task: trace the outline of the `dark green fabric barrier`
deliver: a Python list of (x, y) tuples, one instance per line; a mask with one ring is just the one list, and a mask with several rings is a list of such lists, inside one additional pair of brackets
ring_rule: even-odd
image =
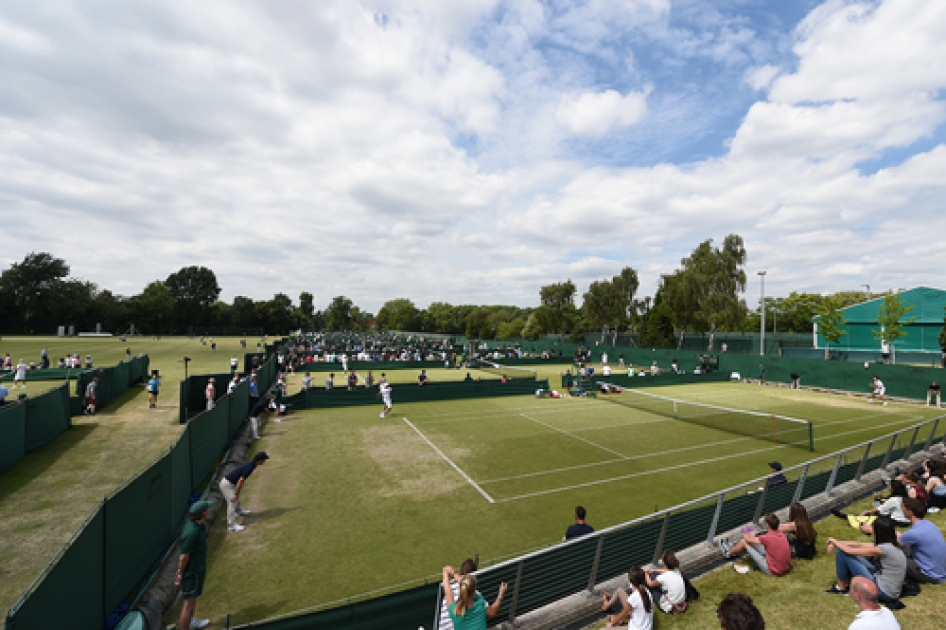
[(99, 381), (96, 393), (97, 403), (97, 409), (103, 409), (113, 400), (125, 392), (130, 386), (143, 377), (148, 378), (150, 362), (148, 355), (133, 359), (129, 362), (106, 368), (97, 368), (82, 372), (76, 379), (75, 395), (80, 398), (84, 397), (87, 384), (97, 377)]
[(606, 535), (599, 564), (598, 581), (610, 579), (627, 572), (631, 566), (643, 566), (651, 562), (654, 556), (663, 522), (663, 518), (655, 518)]
[(717, 504), (713, 503), (680, 512), (674, 512), (670, 514), (667, 531), (663, 547), (675, 551), (681, 550), (705, 541), (710, 530)]
[[(238, 628), (264, 628), (268, 630), (386, 630), (395, 628), (412, 629), (421, 627), (428, 628), (433, 623), (438, 590), (438, 584), (429, 584), (389, 595), (323, 611), (292, 617), (270, 622), (254, 623), (238, 626)], [(487, 592), (480, 590), (485, 597)]]
[[(479, 382), (431, 383), (423, 387), (411, 384), (395, 385), (392, 394), (394, 404), (489, 397), (534, 394), (537, 389), (549, 389), (548, 380), (537, 381), (522, 379), (516, 379), (504, 384), (497, 380), (492, 380)], [(293, 409), (326, 408), (373, 405), (379, 404), (377, 388), (359, 388), (350, 392), (344, 389), (336, 389), (329, 391), (322, 389), (312, 389), (282, 398), (282, 402)]]
[(191, 447), (191, 430), (189, 426), (184, 428), (178, 440), (171, 449), (170, 454), (171, 465), (170, 494), (171, 504), (170, 525), (173, 529), (181, 522), (187, 510), (187, 502), (193, 489), (191, 475), (190, 451)]
[(234, 392), (227, 397), (229, 400), (229, 434), (232, 438), (238, 432), (249, 411), (249, 382), (244, 382), (235, 388)]
[(735, 528), (752, 521), (756, 509), (761, 498), (759, 494), (746, 494), (726, 499), (724, 502), (717, 527), (717, 531), (727, 531)]
[(160, 557), (174, 535), (175, 529), (171, 524), (171, 493), (173, 482), (172, 459), (169, 451), (139, 476), (106, 499), (105, 510), (105, 611), (111, 611), (124, 601), (130, 591), (147, 577), (156, 559)]
[(103, 602), (104, 570), (102, 545), (105, 532), (105, 516), (102, 508), (96, 508), (80, 532), (68, 545), (52, 567), (43, 577), (37, 587), (10, 610), (6, 619), (6, 630), (34, 630), (71, 629), (98, 630), (104, 627), (106, 618)]
[(68, 384), (64, 384), (60, 387), (49, 391), (41, 396), (27, 399), (26, 445), (25, 451), (29, 452), (46, 444), (71, 427), (71, 419), (68, 389)]
[(26, 429), (27, 405), (24, 401), (19, 403), (11, 403), (0, 406), (0, 475), (14, 467), (26, 453)]
[(767, 490), (763, 513), (774, 512), (783, 508), (791, 504), (796, 489), (799, 481), (791, 481), (791, 482), (771, 487)]
[(219, 459), (229, 439), (229, 404), (221, 404), (210, 411), (206, 411), (189, 421), (191, 444), (191, 487), (196, 488), (205, 477), (212, 471)]
[(218, 401), (227, 394), (228, 387), (232, 377), (230, 373), (218, 373), (216, 374), (207, 374), (191, 375), (186, 379), (181, 381), (179, 409), (179, 421), (183, 424), (188, 418), (206, 410), (206, 397), (205, 392), (207, 384), (210, 378), (215, 378), (215, 400)]
[[(37, 381), (64, 380), (70, 377), (74, 378), (86, 368), (50, 368), (44, 370), (38, 369), (27, 372), (27, 382)], [(15, 372), (2, 372), (0, 375), (0, 382), (10, 382), (14, 380)]]
[[(612, 373), (611, 377), (596, 374), (590, 379), (593, 385), (600, 381), (626, 388), (646, 388), (715, 382), (727, 382), (731, 376), (727, 373), (717, 372), (711, 372), (707, 374), (698, 374), (688, 373), (684, 374), (664, 373), (653, 376), (649, 375), (629, 377), (625, 371), (620, 374)], [(576, 381), (577, 375), (562, 374), (562, 386), (566, 387), (567, 383)]]
[[(531, 556), (523, 562), (522, 580), (519, 586), (519, 596), (517, 604), (517, 615), (527, 611), (536, 609), (579, 592), (587, 587), (597, 549), (598, 540), (594, 538), (586, 538), (575, 543), (559, 547), (548, 553)], [(515, 585), (510, 582), (510, 589)], [(506, 612), (501, 608), (500, 613)]]

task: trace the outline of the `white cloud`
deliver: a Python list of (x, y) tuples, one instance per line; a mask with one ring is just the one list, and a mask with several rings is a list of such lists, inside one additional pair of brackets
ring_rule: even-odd
[(775, 66), (766, 63), (765, 65), (751, 68), (745, 73), (745, 83), (755, 90), (763, 90), (769, 87), (774, 79), (780, 74), (780, 69)]
[(608, 90), (598, 93), (590, 92), (564, 95), (556, 113), (556, 119), (560, 125), (573, 134), (581, 136), (600, 137), (612, 130), (629, 126), (638, 123), (645, 116), (647, 108), (646, 103), (649, 90), (642, 92), (631, 92), (623, 96), (615, 90)]

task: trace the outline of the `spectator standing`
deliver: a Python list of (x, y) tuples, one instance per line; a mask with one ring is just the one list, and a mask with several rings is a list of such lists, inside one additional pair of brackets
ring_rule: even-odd
[(1, 383), (0, 384), (0, 405), (4, 404), (6, 398), (9, 394), (9, 390)]
[(233, 392), (239, 384), (239, 375), (234, 374), (230, 382), (228, 383), (227, 392), (228, 395), (233, 393)]
[(587, 512), (585, 508), (579, 505), (575, 509), (575, 523), (567, 528), (565, 535), (563, 540), (568, 540), (590, 534), (595, 531), (593, 527), (586, 523), (586, 518)]
[(355, 391), (358, 381), (358, 377), (354, 368), (349, 371), (348, 380), (348, 391)]
[(330, 373), (329, 377), (327, 378), (326, 379), (325, 384), (325, 388), (327, 391), (331, 391), (334, 387), (334, 373)]
[(679, 569), (680, 564), (674, 553), (669, 550), (665, 550), (660, 558), (664, 568), (649, 569), (645, 576), (646, 585), (651, 589), (652, 595), (658, 606), (663, 612), (677, 615), (686, 612), (687, 608), (685, 581)]
[(94, 416), (96, 411), (97, 401), (97, 388), (99, 380), (99, 377), (95, 377), (86, 385), (85, 396), (85, 404), (84, 411), (87, 415)]
[[(215, 377), (210, 377), (205, 389), (206, 409), (208, 412), (214, 408), (216, 396), (215, 385)], [(232, 392), (232, 388), (228, 388), (228, 393)]]
[(424, 369), (423, 368), (420, 374), (417, 379), (418, 383), (419, 384), (417, 385), (422, 387), (426, 385), (427, 379), (426, 370)]
[(491, 605), (487, 606), (485, 599), (476, 589), (476, 579), (474, 575), (459, 576), (459, 595), (454, 599), (450, 581), (458, 578), (458, 575), (451, 566), (444, 566), (443, 571), (443, 584), (444, 598), (453, 627), (457, 630), (486, 630), (488, 620), (496, 616), (508, 586), (505, 582), (501, 584), (497, 597)]
[(901, 627), (892, 612), (887, 608), (879, 605), (877, 588), (875, 584), (865, 577), (856, 577), (852, 580), (851, 589), (851, 597), (862, 611), (856, 616), (854, 621), (848, 626), (848, 630), (901, 630)]
[(310, 371), (306, 373), (302, 380), (302, 391), (308, 391), (311, 387), (312, 379)]
[(221, 480), (219, 487), (227, 503), (228, 531), (233, 532), (243, 531), (245, 527), (237, 522), (237, 517), (247, 515), (252, 512), (243, 508), (240, 502), (239, 497), (247, 479), (251, 476), (257, 467), (265, 463), (270, 458), (263, 450), (255, 454), (252, 460), (236, 467)]
[(800, 375), (793, 371), (790, 376), (791, 380), (791, 389), (800, 389)]
[(717, 608), (717, 616), (723, 630), (765, 630), (765, 623), (760, 611), (753, 603), (751, 597), (742, 593), (729, 593), (720, 603)]
[(232, 355), (231, 359), (230, 360), (230, 364), (231, 374), (235, 374), (237, 370), (238, 364), (238, 359), (236, 355)]
[(214, 505), (214, 501), (197, 501), (190, 507), (188, 520), (181, 533), (179, 565), (174, 584), (181, 587), (181, 594), (184, 601), (177, 627), (185, 630), (189, 628), (206, 628), (211, 622), (207, 619), (195, 619), (196, 600), (202, 594), (206, 573), (207, 545), (207, 531), (204, 523), (209, 509)]
[(791, 568), (791, 549), (786, 535), (779, 530), (780, 521), (774, 513), (766, 513), (763, 518), (764, 525), (766, 529), (765, 533), (757, 536), (750, 527), (743, 528), (742, 540), (734, 544), (726, 538), (720, 539), (719, 543), (723, 556), (727, 558), (732, 558), (746, 552), (761, 571), (769, 575), (780, 576), (787, 574)]
[(22, 383), (22, 389), (26, 389), (26, 376), (28, 367), (24, 360), (20, 359), (17, 364), (15, 369), (13, 389), (17, 388), (18, 384)]
[(759, 363), (759, 381), (760, 385), (766, 385), (766, 371), (763, 363)]
[(903, 501), (903, 513), (911, 522), (911, 528), (898, 534), (900, 543), (909, 553), (907, 568), (907, 576), (921, 583), (940, 583), (946, 581), (946, 541), (937, 526), (925, 519), (926, 511), (921, 502), (913, 498), (908, 498)]
[(373, 372), (369, 369), (365, 381), (365, 388), (370, 388), (374, 386), (375, 380)]
[(148, 382), (149, 402), (149, 408), (153, 409), (157, 408), (157, 404), (161, 382), (159, 378), (159, 372), (156, 370), (152, 370), (151, 377)]
[(256, 374), (251, 374), (249, 381), (249, 395), (251, 399), (259, 399), (259, 391), (257, 378)]
[(881, 342), (881, 351), (882, 359), (884, 364), (890, 364), (890, 359), (891, 351), (889, 342), (884, 338)]

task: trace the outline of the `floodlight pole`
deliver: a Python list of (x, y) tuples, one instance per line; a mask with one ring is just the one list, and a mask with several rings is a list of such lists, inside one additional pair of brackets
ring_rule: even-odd
[(764, 282), (767, 271), (760, 271), (756, 273), (761, 277), (761, 328), (760, 351), (760, 356), (764, 356), (765, 352), (765, 323), (766, 319), (765, 302), (765, 287)]

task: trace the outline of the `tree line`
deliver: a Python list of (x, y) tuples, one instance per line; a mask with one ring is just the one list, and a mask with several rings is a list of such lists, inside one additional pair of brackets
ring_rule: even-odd
[[(93, 330), (98, 322), (109, 332), (124, 332), (133, 325), (145, 334), (203, 334), (205, 329), (228, 329), (234, 332), (260, 330), (279, 335), (294, 329), (337, 331), (400, 330), (501, 339), (536, 339), (549, 334), (582, 342), (587, 332), (638, 334), (641, 346), (670, 347), (682, 335), (759, 330), (759, 308), (750, 308), (745, 300), (747, 254), (742, 237), (732, 233), (717, 247), (711, 239), (701, 242), (672, 272), (661, 277), (654, 296), (640, 297), (638, 272), (628, 265), (616, 275), (592, 282), (577, 305), (578, 289), (571, 279), (539, 287), (539, 306), (526, 308), (513, 305), (456, 305), (439, 301), (419, 309), (408, 297), (386, 301), (375, 316), (343, 295), (334, 297), (324, 309), (317, 310), (312, 292), (301, 292), (296, 302), (285, 293), (276, 293), (271, 300), (257, 300), (237, 295), (230, 304), (220, 300), (221, 289), (213, 270), (200, 266), (185, 266), (162, 280), (151, 281), (138, 295), (120, 296), (87, 280), (71, 277), (69, 264), (49, 253), (32, 253), (0, 274), (0, 332), (51, 334), (61, 325), (75, 325), (78, 331)], [(829, 295), (795, 292), (785, 298), (766, 298), (767, 331), (811, 333), (813, 317), (822, 317), (865, 298), (861, 291), (847, 291)]]

